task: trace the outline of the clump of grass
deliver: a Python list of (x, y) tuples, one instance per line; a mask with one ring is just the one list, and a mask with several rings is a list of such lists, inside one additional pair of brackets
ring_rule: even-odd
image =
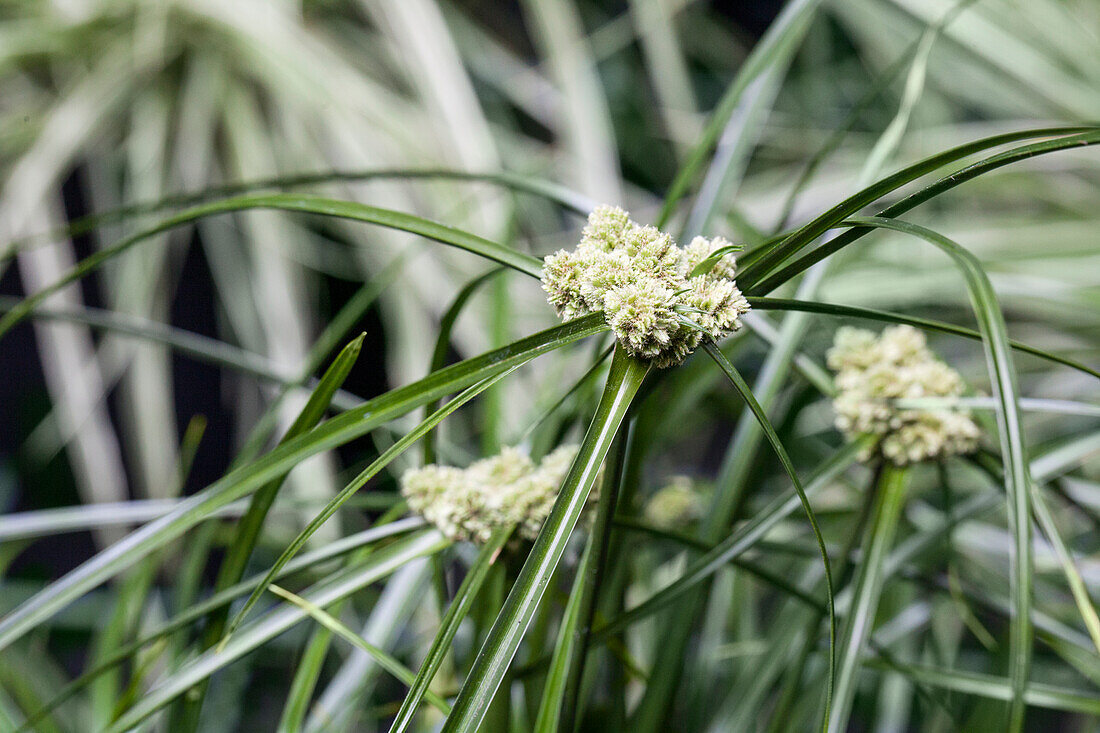
[[(68, 452), (84, 505), (0, 516), (4, 606), (0, 624), (0, 729), (244, 729), (278, 723), (279, 730), (850, 730), (1048, 729), (1100, 720), (1100, 628), (1089, 549), (1097, 538), (1096, 284), (1083, 275), (1096, 255), (1095, 125), (1089, 3), (959, 3), (940, 16), (894, 1), (790, 2), (750, 49), (710, 7), (668, 8), (642, 0), (614, 19), (589, 2), (523, 4), (541, 66), (531, 66), (476, 20), (447, 5), (367, 5), (368, 20), (324, 6), (249, 24), (250, 4), (220, 12), (189, 0), (154, 11), (137, 2), (64, 19), (47, 9), (7, 8), (3, 24), (21, 37), (0, 87), (27, 100), (27, 128), (4, 137), (4, 263), (17, 259), (26, 290), (1, 302), (0, 349), (33, 322), (55, 411), (33, 444)], [(214, 482), (181, 496), (204, 443), (201, 419), (177, 442), (168, 348), (264, 385), (249, 390), (236, 459)], [(213, 339), (161, 322), (174, 298), (160, 289), (180, 263), (191, 231), (213, 273), (227, 330)], [(98, 550), (47, 582), (9, 565), (30, 538), (95, 529)], [(79, 164), (98, 214), (66, 223), (49, 212), (48, 191)], [(369, 358), (385, 365), (393, 387), (363, 399), (349, 382)], [(68, 263), (42, 254), (88, 232), (102, 240), (90, 256)], [(131, 74), (119, 74), (137, 38), (165, 38), (173, 54), (139, 53)], [(356, 144), (367, 128), (402, 159), (395, 168)], [(363, 281), (330, 308), (313, 296), (339, 278)], [(122, 421), (93, 404), (123, 378)], [(67, 119), (101, 131), (68, 144), (54, 133)], [(105, 308), (85, 308), (74, 284), (101, 284)], [(356, 328), (379, 303), (385, 339)], [(104, 476), (133, 477), (135, 500)], [(223, 39), (224, 59), (207, 55), (209, 34)], [(0, 109), (0, 127), (12, 131), (17, 112)], [(233, 183), (195, 172), (194, 158)], [(119, 446), (142, 458), (126, 472)], [(851, 327), (886, 323), (882, 337)]]

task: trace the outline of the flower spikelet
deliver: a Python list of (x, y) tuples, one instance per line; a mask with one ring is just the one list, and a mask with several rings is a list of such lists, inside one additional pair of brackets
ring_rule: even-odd
[(690, 478), (685, 476), (675, 476), (670, 480), (669, 484), (657, 491), (646, 503), (644, 511), (646, 519), (660, 527), (675, 529), (687, 526), (701, 518), (704, 510), (703, 496)]
[(496, 527), (515, 524), (520, 538), (534, 539), (555, 501), (560, 485), (578, 450), (576, 446), (563, 446), (550, 453), (538, 465), (518, 448), (506, 447), (498, 454), (475, 462), (465, 469), (446, 466), (430, 465), (406, 471), (401, 480), (401, 489), (412, 510), (420, 514), (452, 540), (486, 542)]
[(828, 366), (835, 371), (838, 394), (834, 401), (837, 427), (850, 436), (871, 435), (880, 437), (877, 448), (888, 460), (900, 465), (974, 451), (981, 433), (968, 411), (960, 409), (900, 409), (891, 404), (895, 399), (930, 397), (960, 397), (964, 391), (964, 384), (958, 373), (940, 360), (928, 349), (923, 334), (910, 326), (900, 325), (886, 328), (879, 337), (865, 329), (839, 328), (827, 357)]
[(719, 249), (731, 246), (725, 239), (696, 237), (683, 249), (667, 234), (655, 228), (634, 223), (624, 210), (603, 205), (591, 213), (579, 244), (573, 251), (562, 250), (544, 259), (543, 286), (550, 302), (562, 318), (573, 318), (595, 312), (603, 312), (607, 322), (628, 354), (651, 361), (660, 368), (681, 363), (702, 341), (704, 333), (719, 337), (740, 328), (740, 317), (750, 306), (734, 282), (735, 263), (731, 254), (719, 258), (707, 272), (693, 276), (693, 270)]

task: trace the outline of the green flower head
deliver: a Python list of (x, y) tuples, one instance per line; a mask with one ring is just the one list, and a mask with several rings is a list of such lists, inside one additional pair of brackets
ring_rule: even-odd
[(560, 316), (566, 319), (600, 311), (626, 351), (661, 368), (681, 363), (701, 342), (706, 334), (718, 337), (740, 328), (739, 318), (750, 306), (734, 282), (735, 266), (733, 255), (720, 256), (707, 272), (693, 276), (693, 270), (722, 248), (731, 246), (725, 239), (696, 237), (686, 248), (680, 248), (668, 235), (653, 227), (637, 225), (621, 208), (605, 206), (592, 211), (579, 244), (573, 251), (561, 250), (545, 259), (543, 285), (549, 300)]
[(477, 461), (465, 469), (447, 466), (430, 465), (406, 471), (401, 480), (401, 490), (412, 510), (421, 515), (452, 540), (486, 542), (497, 527), (515, 524), (520, 538), (535, 539), (557, 496), (561, 483), (577, 452), (577, 446), (563, 446), (549, 454), (537, 465), (525, 453), (516, 448), (506, 447), (497, 455)]

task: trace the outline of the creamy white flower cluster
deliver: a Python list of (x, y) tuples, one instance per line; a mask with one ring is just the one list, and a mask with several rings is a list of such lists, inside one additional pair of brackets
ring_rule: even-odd
[(537, 466), (523, 451), (507, 446), (497, 455), (477, 461), (465, 469), (434, 464), (406, 471), (401, 480), (401, 490), (412, 510), (421, 515), (452, 540), (486, 542), (496, 527), (515, 524), (520, 537), (534, 539), (554, 503), (562, 481), (578, 450), (577, 446), (563, 446), (550, 453)]
[(852, 328), (839, 328), (827, 357), (828, 366), (837, 372), (836, 383), (840, 393), (834, 400), (837, 427), (850, 436), (875, 435), (881, 438), (878, 447), (886, 458), (899, 465), (950, 455), (970, 452), (976, 449), (981, 432), (968, 411), (959, 409), (899, 409), (891, 404), (894, 399), (929, 397), (957, 397), (963, 394), (964, 386), (959, 374), (928, 350), (923, 333), (909, 326), (899, 325), (886, 328), (878, 338), (872, 331)]
[(750, 306), (734, 282), (735, 262), (731, 254), (721, 258), (708, 273), (692, 277), (691, 272), (717, 249), (731, 245), (725, 239), (696, 237), (689, 245), (681, 249), (670, 236), (653, 227), (637, 225), (620, 207), (601, 206), (591, 213), (576, 250), (561, 250), (544, 260), (543, 287), (560, 317), (571, 318), (600, 311), (628, 353), (663, 367), (679, 364), (700, 344), (706, 332), (717, 337), (741, 327), (738, 319)]
[(647, 520), (660, 527), (671, 528), (682, 528), (700, 519), (704, 512), (704, 496), (690, 477), (682, 476), (674, 476), (666, 486), (655, 492), (645, 505), (644, 513)]

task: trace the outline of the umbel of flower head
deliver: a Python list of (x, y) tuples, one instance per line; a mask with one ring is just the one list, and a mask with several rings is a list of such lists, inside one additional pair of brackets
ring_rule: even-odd
[(412, 510), (425, 518), (450, 539), (485, 543), (498, 526), (517, 525), (516, 534), (534, 540), (553, 505), (564, 477), (577, 453), (577, 446), (563, 446), (550, 453), (538, 465), (517, 448), (506, 447), (497, 455), (480, 460), (463, 469), (448, 466), (430, 465), (406, 471), (401, 480), (401, 490)]
[(705, 333), (718, 337), (740, 328), (739, 316), (747, 312), (750, 306), (734, 282), (735, 264), (732, 254), (721, 257), (707, 273), (692, 276), (693, 270), (717, 250), (731, 245), (725, 239), (696, 237), (688, 246), (681, 248), (668, 235), (653, 227), (637, 225), (620, 207), (600, 206), (591, 213), (579, 244), (573, 251), (561, 250), (544, 260), (543, 288), (560, 316), (567, 319), (600, 311), (628, 354), (652, 362), (658, 368), (679, 364), (701, 343)]
[(878, 337), (871, 331), (852, 328), (839, 328), (827, 357), (828, 366), (836, 372), (836, 385), (839, 391), (833, 402), (837, 427), (850, 436), (871, 435), (880, 437), (877, 447), (887, 459), (899, 465), (970, 452), (976, 449), (981, 432), (968, 411), (961, 409), (900, 409), (891, 404), (895, 399), (930, 397), (960, 397), (965, 387), (959, 374), (928, 350), (923, 333), (909, 326), (888, 326)]

